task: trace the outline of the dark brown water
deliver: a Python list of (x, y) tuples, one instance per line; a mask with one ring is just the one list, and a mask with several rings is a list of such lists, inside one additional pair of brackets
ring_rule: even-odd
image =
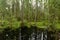
[(10, 28), (5, 28), (3, 32), (1, 33), (0, 34), (0, 40), (55, 40), (55, 35), (54, 37), (55, 32), (49, 31), (47, 29), (39, 28), (35, 27), (37, 26), (31, 26), (29, 29), (27, 26), (23, 26), (21, 27), (13, 30)]

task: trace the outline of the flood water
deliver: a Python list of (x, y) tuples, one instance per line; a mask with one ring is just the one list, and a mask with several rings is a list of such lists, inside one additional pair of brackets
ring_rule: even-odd
[[(21, 28), (21, 29), (19, 40), (55, 40), (54, 36), (51, 36), (52, 35), (54, 34), (51, 32), (49, 34), (48, 30), (45, 29), (45, 30), (42, 28), (40, 29), (34, 26), (35, 27), (31, 26), (31, 28), (26, 28), (25, 26), (25, 28)], [(23, 29), (23, 32), (22, 30)], [(24, 31), (24, 29), (25, 29), (25, 30)], [(50, 36), (49, 36), (49, 35), (50, 35)]]
[[(3, 40), (55, 40), (56, 38), (57, 37), (53, 35), (55, 35), (55, 32), (49, 31), (46, 29), (42, 28), (38, 28), (35, 26), (31, 26), (29, 29), (27, 26), (23, 26), (23, 27), (15, 29), (16, 30), (12, 30), (8, 28), (4, 29), (5, 30), (1, 33), (0, 34), (0, 39)], [(58, 38), (57, 40), (59, 40)]]

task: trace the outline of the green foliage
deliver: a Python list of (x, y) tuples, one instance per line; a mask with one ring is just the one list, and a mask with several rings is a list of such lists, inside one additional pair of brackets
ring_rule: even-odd
[[(42, 28), (42, 26), (49, 26), (49, 25), (53, 25), (54, 27), (55, 28), (56, 25), (56, 28), (58, 27), (59, 28), (60, 25), (59, 25), (60, 23), (58, 23), (60, 19), (60, 1), (59, 0), (50, 0), (48, 1), (48, 0), (46, 1), (46, 0), (44, 0), (44, 4), (42, 3), (42, 0), (37, 0), (35, 1), (35, 5), (33, 4), (32, 0), (24, 0), (22, 1), (22, 0), (9, 0), (9, 2), (7, 2), (8, 0), (0, 0), (0, 27), (2, 29), (2, 28), (4, 29), (4, 28), (6, 28), (6, 27), (10, 27), (13, 29), (20, 27), (21, 24), (21, 22), (24, 22), (24, 25), (30, 26), (30, 25), (34, 25), (34, 24), (37, 25), (39, 28)], [(10, 3), (10, 4), (9, 4)], [(44, 7), (43, 7), (44, 6)], [(42, 7), (43, 7), (43, 8)]]

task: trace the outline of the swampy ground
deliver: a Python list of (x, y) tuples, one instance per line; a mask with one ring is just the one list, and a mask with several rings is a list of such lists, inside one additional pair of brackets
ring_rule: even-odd
[(0, 39), (3, 40), (59, 40), (60, 32), (59, 30), (55, 31), (57, 30), (52, 30), (54, 31), (44, 28), (39, 28), (36, 26), (32, 26), (32, 25), (29, 27), (23, 25), (20, 27), (15, 29), (9, 28), (11, 27), (3, 28), (5, 29), (1, 32), (0, 33)]
[(60, 40), (60, 0), (0, 0), (0, 40)]

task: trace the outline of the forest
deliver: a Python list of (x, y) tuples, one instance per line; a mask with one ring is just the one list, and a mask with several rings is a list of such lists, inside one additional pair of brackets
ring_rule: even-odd
[[(51, 31), (53, 31), (53, 30), (56, 31), (57, 34), (58, 29), (60, 31), (60, 0), (0, 0), (0, 34), (4, 35), (2, 33), (4, 33), (5, 31), (7, 31), (11, 29), (11, 30), (15, 30), (16, 31), (15, 34), (18, 33), (19, 31), (18, 31), (21, 28), (21, 26), (27, 26), (28, 28), (31, 28), (31, 26), (36, 26), (39, 29), (40, 28), (44, 29), (44, 30), (46, 29)], [(14, 40), (19, 40), (14, 37)], [(2, 39), (1, 40), (3, 40), (3, 37), (1, 36), (0, 38), (2, 37)], [(4, 39), (4, 40), (9, 40), (9, 38), (8, 39)], [(14, 33), (14, 31), (11, 34), (13, 34)], [(31, 32), (28, 30), (28, 32)], [(11, 38), (10, 40), (12, 40)], [(31, 40), (33, 40), (32, 38)], [(7, 30), (4, 29), (7, 29)], [(9, 29), (9, 28), (11, 28)], [(57, 39), (57, 37), (56, 38)], [(17, 31), (16, 30), (17, 30)], [(24, 31), (23, 32), (24, 32)], [(10, 33), (10, 32), (9, 32)], [(56, 35), (56, 34), (55, 34)], [(13, 35), (12, 35), (13, 36)], [(20, 39), (21, 40), (21, 39)], [(25, 39), (26, 40), (26, 39)], [(28, 40), (28, 39), (27, 39)], [(42, 39), (41, 40), (42, 40)]]

